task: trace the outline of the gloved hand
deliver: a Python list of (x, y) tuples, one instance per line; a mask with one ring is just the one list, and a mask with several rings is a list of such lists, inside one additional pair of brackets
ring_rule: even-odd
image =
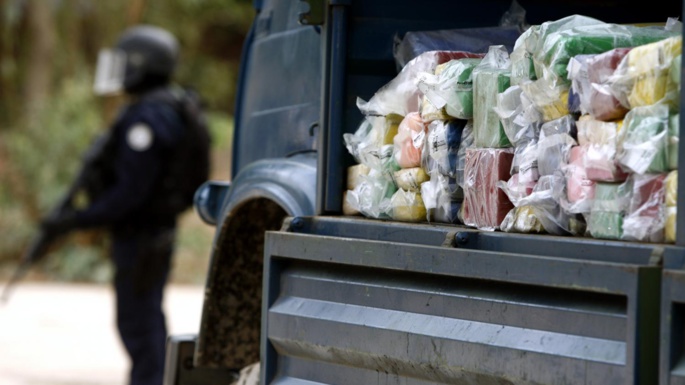
[(77, 223), (76, 220), (76, 212), (72, 210), (68, 210), (57, 215), (51, 215), (43, 219), (40, 224), (41, 228), (44, 232), (49, 233), (56, 235), (64, 234), (76, 228)]

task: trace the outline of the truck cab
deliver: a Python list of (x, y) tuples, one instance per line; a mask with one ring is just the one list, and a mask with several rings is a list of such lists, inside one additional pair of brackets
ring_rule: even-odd
[[(209, 181), (196, 192), (195, 207), (202, 220), (216, 227), (204, 297), (202, 320), (197, 335), (169, 337), (165, 385), (232, 383), (232, 373), (255, 362), (261, 362), (261, 384), (543, 384), (685, 384), (684, 341), (685, 227), (678, 228), (676, 244), (652, 244), (573, 237), (485, 232), (459, 225), (401, 223), (341, 215), (347, 168), (355, 163), (343, 143), (343, 134), (355, 132), (363, 118), (356, 104), (357, 97), (367, 100), (399, 73), (392, 48), (407, 32), (500, 26), (512, 2), (495, 0), (477, 2), (434, 0), (420, 2), (373, 0), (255, 0), (256, 17), (244, 45), (237, 91), (231, 181)], [(534, 25), (576, 14), (620, 24), (663, 23), (668, 17), (682, 17), (683, 2), (659, 0), (649, 4), (577, 0), (550, 2), (520, 0), (527, 24)], [(685, 195), (682, 182), (678, 189), (679, 203)], [(685, 223), (684, 210), (679, 211), (678, 222)]]

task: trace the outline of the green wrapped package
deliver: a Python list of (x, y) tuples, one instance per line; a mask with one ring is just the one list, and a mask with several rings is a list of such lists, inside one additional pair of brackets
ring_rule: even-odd
[(590, 215), (587, 228), (592, 237), (606, 239), (621, 239), (622, 236), (623, 220), (629, 202), (630, 190), (627, 183), (603, 183), (597, 182), (595, 190), (595, 196)]
[(669, 120), (668, 135), (668, 166), (669, 170), (677, 170), (678, 168), (679, 137), (679, 122), (680, 118), (678, 113), (670, 116)]
[(561, 84), (571, 84), (567, 77), (567, 66), (571, 57), (583, 54), (599, 54), (615, 48), (640, 46), (658, 41), (674, 36), (679, 35), (679, 31), (669, 31), (663, 28), (647, 27), (641, 27), (613, 24), (597, 24), (582, 26), (571, 29), (557, 31), (546, 36), (540, 49), (534, 53), (533, 59), (538, 78), (544, 78), (556, 85)]
[(503, 148), (512, 146), (504, 131), (503, 127), (497, 114), (494, 109), (497, 105), (497, 95), (510, 87), (510, 63), (506, 49), (502, 46), (491, 46), (489, 52), (479, 65), (473, 71), (473, 94), (474, 100), (473, 104), (474, 118), (474, 142), (476, 147), (487, 148)]
[(623, 127), (619, 133), (618, 142), (618, 150), (617, 162), (625, 169), (638, 174), (667, 172), (668, 168), (668, 159), (667, 155), (669, 118), (667, 105), (658, 105), (637, 107), (630, 110), (625, 117)]

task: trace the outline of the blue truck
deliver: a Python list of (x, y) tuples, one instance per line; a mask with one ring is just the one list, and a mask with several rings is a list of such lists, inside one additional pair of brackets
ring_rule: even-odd
[[(504, 0), (469, 1), (449, 0), (255, 0), (256, 17), (244, 45), (238, 84), (231, 181), (209, 181), (196, 192), (196, 210), (204, 221), (217, 227), (206, 284), (201, 324), (197, 334), (169, 337), (165, 384), (231, 384), (234, 371), (256, 362), (261, 362), (260, 384), (621, 384), (666, 385), (685, 384), (685, 226), (678, 227), (675, 245), (600, 240), (588, 238), (485, 232), (457, 225), (401, 223), (341, 215), (347, 168), (355, 163), (343, 144), (343, 133), (354, 133), (363, 117), (355, 103), (357, 97), (367, 100), (398, 73), (392, 43), (407, 32), (496, 26), (511, 4)], [(612, 23), (664, 22), (668, 17), (681, 17), (684, 5), (681, 1), (621, 2), (614, 0), (519, 1), (532, 25), (578, 13)], [(678, 201), (685, 199), (685, 182), (678, 185)], [(679, 210), (677, 220), (685, 224), (685, 210)]]

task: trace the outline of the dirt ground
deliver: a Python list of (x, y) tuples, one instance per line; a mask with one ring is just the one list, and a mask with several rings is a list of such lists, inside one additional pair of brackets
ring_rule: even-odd
[[(13, 292), (8, 302), (0, 305), (0, 385), (126, 385), (128, 361), (116, 331), (114, 320), (114, 292), (108, 285), (95, 285), (87, 284), (22, 282)], [(170, 334), (196, 333), (200, 322), (203, 286), (197, 285), (176, 285), (168, 286), (164, 305)], [(5, 282), (0, 282), (0, 287), (4, 287)]]

